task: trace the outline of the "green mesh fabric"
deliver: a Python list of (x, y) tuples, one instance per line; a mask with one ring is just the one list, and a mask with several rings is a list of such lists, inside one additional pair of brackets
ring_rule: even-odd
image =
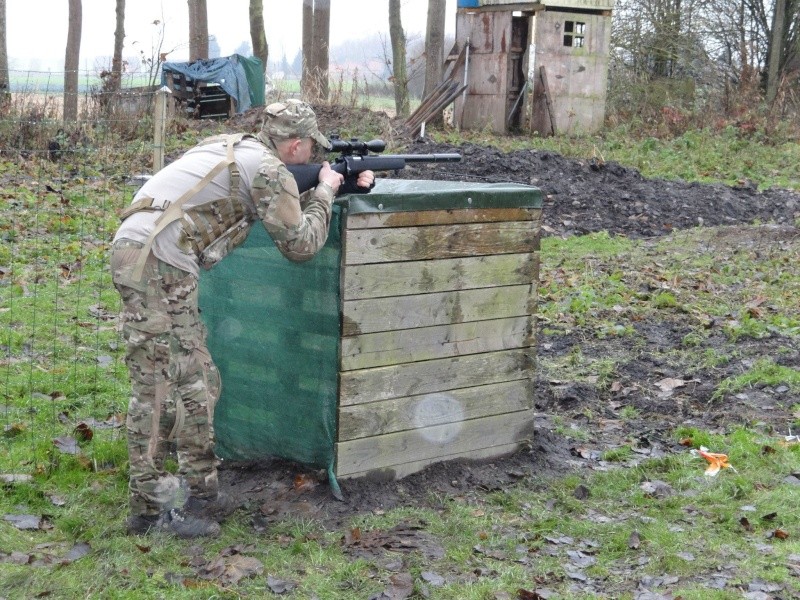
[(313, 259), (305, 263), (293, 263), (282, 256), (260, 224), (254, 224), (247, 241), (212, 270), (202, 274), (200, 282), (200, 308), (209, 332), (209, 348), (222, 376), (222, 394), (215, 412), (216, 453), (225, 459), (252, 459), (277, 456), (328, 469), (333, 464), (336, 418), (339, 318), (340, 209), (336, 206), (327, 244)]

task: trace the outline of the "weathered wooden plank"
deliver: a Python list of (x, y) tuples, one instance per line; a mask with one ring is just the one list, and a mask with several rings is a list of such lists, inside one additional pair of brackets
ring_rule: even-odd
[(541, 209), (515, 208), (477, 208), (469, 209), (433, 210), (367, 213), (348, 215), (346, 229), (361, 229), (455, 224), (464, 223), (497, 222), (530, 221), (538, 221), (541, 216)]
[(336, 473), (344, 475), (432, 459), (439, 460), (444, 456), (476, 452), (488, 448), (517, 443), (532, 439), (534, 431), (534, 411), (527, 410), (465, 421), (382, 435), (336, 443)]
[(467, 420), (533, 408), (533, 385), (530, 379), (507, 382), (394, 399), (380, 402), (340, 407), (338, 421), (338, 441), (342, 441)]
[(538, 236), (534, 222), (516, 222), (492, 223), (415, 227), (386, 229), (345, 230), (344, 264), (359, 264), (419, 260), (528, 252), (538, 249)]
[(382, 331), (404, 329), (526, 315), (534, 312), (536, 304), (536, 285), (509, 286), (406, 296), (345, 301), (343, 307), (342, 336), (349, 336)]
[(341, 339), (341, 370), (345, 371), (420, 361), (426, 361), (452, 356), (458, 356), (527, 347), (531, 346), (534, 334), (532, 317), (527, 316), (470, 322), (358, 335)]
[(538, 282), (539, 268), (539, 251), (520, 254), (511, 254), (396, 263), (390, 265), (382, 264), (347, 266), (342, 269), (342, 297), (344, 301), (366, 298), (383, 297), (522, 284)]
[(420, 471), (431, 464), (454, 460), (464, 460), (468, 461), (489, 459), (507, 456), (519, 450), (524, 442), (515, 443), (459, 453), (396, 465), (389, 467), (366, 470), (352, 473), (342, 474), (337, 473), (337, 478), (341, 480), (363, 477), (368, 477), (372, 480), (385, 481), (391, 481), (399, 479)]
[(340, 406), (349, 405), (414, 395), (430, 393), (527, 378), (531, 376), (533, 370), (535, 351), (530, 348), (517, 349), (411, 363), (344, 372), (340, 376)]

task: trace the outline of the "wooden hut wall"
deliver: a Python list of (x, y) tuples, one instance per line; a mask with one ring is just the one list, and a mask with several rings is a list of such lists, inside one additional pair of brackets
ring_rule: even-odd
[[(558, 133), (594, 132), (602, 127), (605, 114), (605, 108), (611, 20), (608, 15), (547, 10), (538, 12), (535, 19), (535, 70), (544, 65)], [(532, 131), (550, 132), (550, 123), (546, 107), (538, 100), (533, 106)], [(565, 29), (566, 22), (584, 24), (583, 47), (565, 46), (565, 37), (570, 35)], [(534, 97), (541, 98), (535, 87), (541, 83), (536, 77), (534, 87)]]
[[(457, 15), (457, 42), (459, 49), (469, 42), (469, 63), (467, 81), (468, 88), (464, 100), (460, 98), (456, 100), (454, 111), (455, 122), (467, 129), (489, 129), (496, 133), (506, 133), (506, 99), (509, 82), (509, 56), (511, 40), (511, 11), (489, 11), (475, 12), (459, 11)], [(463, 69), (459, 75), (463, 78)]]

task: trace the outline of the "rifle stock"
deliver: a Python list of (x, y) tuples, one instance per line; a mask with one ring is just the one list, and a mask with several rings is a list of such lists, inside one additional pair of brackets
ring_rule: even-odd
[[(397, 171), (405, 168), (407, 163), (422, 162), (458, 162), (462, 159), (460, 154), (453, 154), (389, 155), (356, 155), (346, 154), (339, 157), (331, 163), (331, 168), (345, 177), (344, 184), (340, 187), (339, 194), (354, 193), (368, 193), (370, 189), (356, 186), (358, 174), (365, 171)], [(295, 179), (299, 192), (302, 193), (315, 187), (318, 183), (319, 173), (322, 167), (320, 163), (306, 165), (287, 165), (287, 169), (291, 172)], [(378, 140), (367, 143), (372, 144)]]

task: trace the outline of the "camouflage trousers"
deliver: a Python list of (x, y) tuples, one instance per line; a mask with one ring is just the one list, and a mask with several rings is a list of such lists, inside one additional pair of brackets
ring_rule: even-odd
[[(121, 296), (123, 305), (121, 319), (126, 346), (126, 363), (130, 373), (132, 391), (127, 416), (127, 429), (130, 470), (129, 478), (131, 515), (154, 515), (172, 507), (178, 499), (182, 479), (191, 495), (198, 498), (215, 498), (218, 490), (216, 460), (213, 450), (213, 411), (220, 392), (220, 379), (206, 346), (206, 330), (198, 314), (198, 279), (193, 275), (165, 263), (149, 254), (141, 281), (134, 280), (131, 274), (142, 250), (142, 243), (119, 239), (112, 248), (111, 265), (114, 284)], [(178, 476), (164, 468), (173, 440), (177, 449)]]

